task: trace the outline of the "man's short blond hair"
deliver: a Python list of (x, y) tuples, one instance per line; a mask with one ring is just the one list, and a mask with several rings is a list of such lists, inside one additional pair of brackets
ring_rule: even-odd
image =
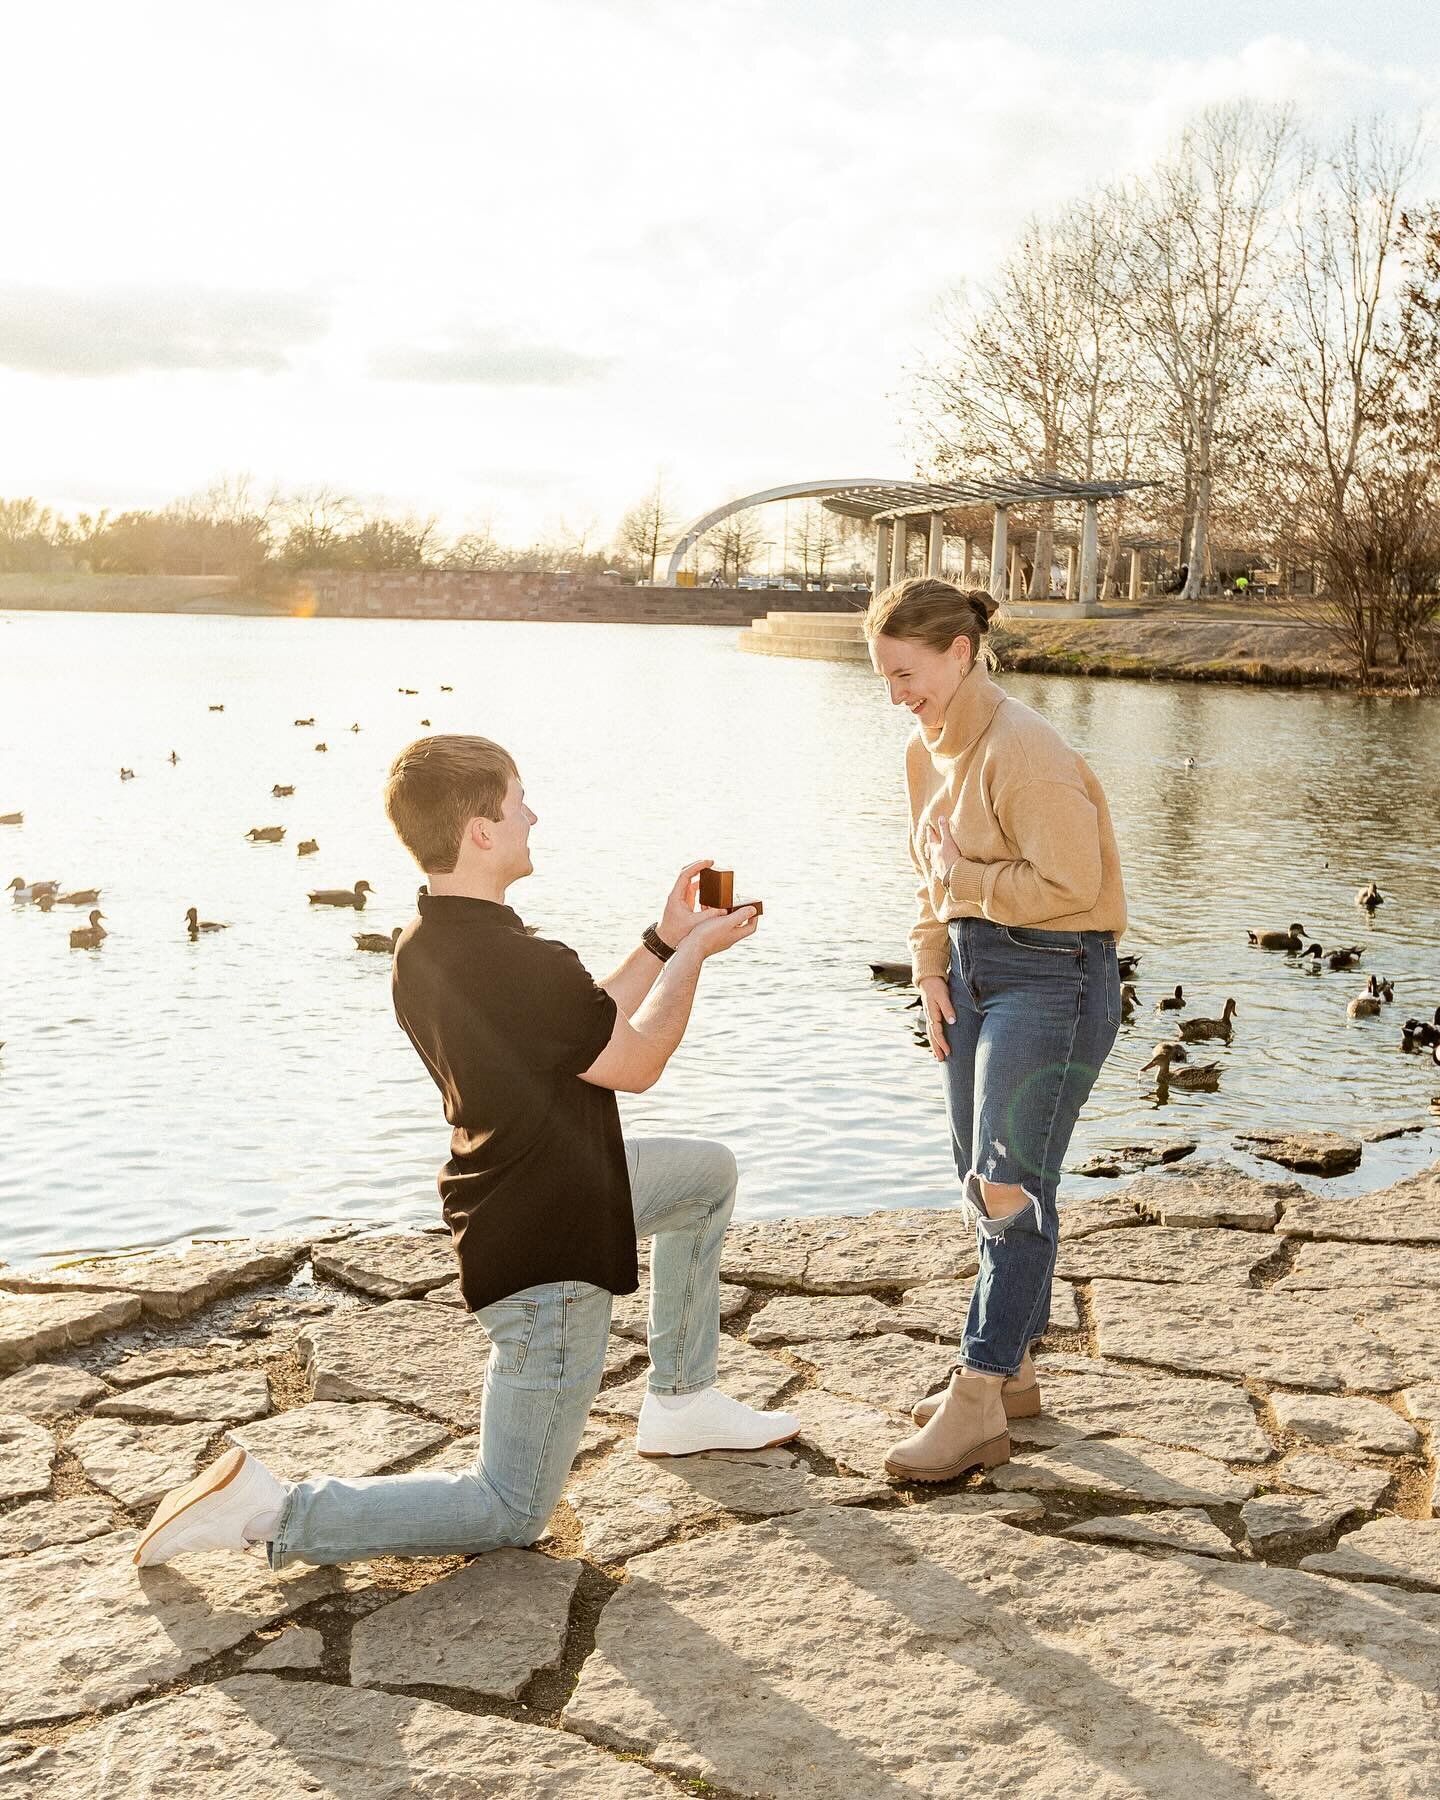
[(510, 780), (519, 776), (514, 759), (501, 746), (483, 737), (446, 734), (417, 739), (398, 754), (389, 771), (384, 794), (386, 813), (402, 842), (425, 873), (448, 874), (455, 870), (468, 821), (476, 817), (499, 820)]

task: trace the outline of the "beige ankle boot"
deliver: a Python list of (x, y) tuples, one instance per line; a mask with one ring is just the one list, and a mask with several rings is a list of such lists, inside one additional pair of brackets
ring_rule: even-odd
[(1002, 1395), (1004, 1377), (956, 1371), (933, 1416), (919, 1432), (894, 1447), (885, 1458), (885, 1470), (899, 1479), (927, 1482), (948, 1481), (973, 1468), (991, 1469), (1010, 1460), (1010, 1442)]
[[(1007, 1419), (1026, 1418), (1037, 1415), (1042, 1410), (1038, 1378), (1028, 1348), (1016, 1374), (1004, 1380), (1002, 1392), (1003, 1405)], [(910, 1416), (915, 1424), (923, 1427), (937, 1410), (947, 1390), (943, 1388), (921, 1400), (912, 1408)]]

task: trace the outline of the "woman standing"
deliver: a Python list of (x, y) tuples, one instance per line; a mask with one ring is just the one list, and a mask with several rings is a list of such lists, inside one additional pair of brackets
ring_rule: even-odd
[(864, 620), (873, 666), (886, 682), (892, 704), (908, 707), (918, 725), (906, 748), (911, 855), (919, 877), (917, 920), (910, 936), (914, 979), (922, 996), (930, 1045), (941, 1066), (962, 1206), (977, 1226), (979, 1264), (956, 1369), (944, 1393), (915, 1407), (918, 1432), (891, 1449), (886, 1469), (906, 1480), (941, 1481), (1009, 1459), (1008, 1418), (1038, 1413), (1041, 1400), (1028, 1346), (1046, 1330), (1058, 1235), (1056, 1196), (1061, 1168), (1078, 1115), (1115, 1040), (1121, 1011), (1116, 941), (1127, 920), (1117, 847), (1103, 790), (1087, 764), (1041, 716), (1007, 695), (991, 677), (983, 642), (995, 601), (938, 579), (911, 579), (873, 596)]

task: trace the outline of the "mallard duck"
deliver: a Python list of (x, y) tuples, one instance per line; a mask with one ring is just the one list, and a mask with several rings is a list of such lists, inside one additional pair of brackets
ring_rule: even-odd
[(69, 934), (70, 948), (98, 949), (108, 934), (100, 923), (104, 916), (97, 908), (89, 913), (89, 926), (72, 929)]
[(293, 784), (286, 785), (276, 784), (272, 786), (272, 797), (292, 797), (296, 790)]
[(1384, 903), (1384, 897), (1373, 880), (1359, 890), (1355, 897), (1355, 904), (1373, 914), (1374, 910)]
[(1156, 1045), (1154, 1055), (1142, 1068), (1141, 1073), (1157, 1070), (1156, 1083), (1157, 1089), (1173, 1086), (1189, 1091), (1213, 1091), (1218, 1088), (1222, 1067), (1220, 1063), (1202, 1064), (1173, 1068), (1172, 1064), (1179, 1060), (1176, 1054), (1178, 1046), (1168, 1043)]
[(85, 889), (54, 895), (54, 901), (59, 904), (91, 906), (101, 898), (101, 889)]
[(875, 961), (868, 965), (875, 980), (906, 986), (910, 985), (912, 977), (911, 965), (907, 962), (889, 961)]
[(1347, 1016), (1352, 1019), (1356, 1018), (1378, 1016), (1382, 1005), (1377, 978), (1372, 974), (1369, 978), (1365, 992), (1352, 998), (1347, 1005)]
[(122, 766), (119, 770), (119, 780), (123, 781), (136, 779), (133, 769)]
[(453, 686), (445, 684), (440, 684), (439, 691), (446, 693), (453, 692)]
[(1182, 986), (1177, 984), (1172, 994), (1163, 996), (1156, 1003), (1155, 1010), (1159, 1012), (1184, 1009), (1187, 1003), (1184, 996)]
[(1136, 974), (1142, 957), (1141, 953), (1135, 953), (1118, 957), (1118, 971), (1122, 982), (1131, 980)]
[(277, 825), (258, 828), (250, 828), (245, 835), (250, 841), (277, 843), (283, 840), (285, 833), (285, 827)]
[(418, 694), (418, 690), (406, 687), (402, 687), (396, 690), (403, 695), (412, 696)]
[(1188, 1042), (1206, 1041), (1218, 1038), (1228, 1043), (1232, 1036), (1232, 1022), (1237, 1010), (1236, 1002), (1233, 997), (1227, 997), (1220, 1018), (1197, 1018), (1181, 1023), (1178, 1028), (1181, 1039)]
[(60, 885), (58, 881), (43, 881), (26, 884), (23, 877), (16, 876), (7, 885), (16, 903), (29, 903), (45, 898), (52, 899), (59, 891)]
[(0, 825), (11, 825), (18, 826), (23, 824), (24, 812), (13, 812), (0, 815)]
[(172, 749), (168, 756), (167, 760), (173, 765), (177, 765), (179, 760), (178, 754)]
[(222, 931), (229, 928), (228, 923), (200, 920), (197, 908), (192, 906), (187, 910), (186, 917), (187, 928), (192, 938), (202, 933), (210, 933)]
[(1248, 943), (1268, 950), (1280, 950), (1296, 953), (1300, 952), (1308, 934), (1303, 925), (1297, 922), (1290, 925), (1287, 930), (1247, 931)]
[(1379, 996), (1384, 1003), (1393, 1003), (1394, 997), (1394, 985), (1391, 979), (1381, 979), (1378, 984)]
[(314, 747), (315, 751), (319, 753), (324, 753), (328, 752), (328, 744), (322, 741), (317, 743)]
[(315, 723), (315, 717), (312, 716), (307, 718), (298, 718), (294, 720), (295, 727), (313, 727)]
[(1310, 971), (1319, 973), (1325, 952), (1319, 943), (1310, 943), (1299, 954), (1299, 962)]
[(308, 898), (310, 903), (338, 907), (352, 906), (355, 910), (363, 910), (366, 902), (366, 895), (373, 891), (371, 884), (362, 879), (356, 883), (353, 890), (320, 890), (310, 891)]
[(1364, 953), (1363, 948), (1355, 946), (1338, 948), (1328, 953), (1324, 960), (1329, 970), (1335, 972), (1352, 967), (1359, 962)]
[(419, 720), (422, 727), (431, 727), (431, 721), (427, 718)]
[(391, 954), (403, 928), (394, 927), (388, 937), (380, 933), (358, 933), (354, 935), (357, 948), (362, 951)]
[(297, 849), (297, 854), (301, 856), (318, 853), (318, 842), (314, 839), (301, 841)]
[(1126, 982), (1121, 985), (1120, 1003), (1122, 1020), (1128, 1021), (1133, 1013), (1138, 1001), (1137, 990), (1133, 984)]
[(225, 708), (223, 703), (210, 703), (208, 708), (210, 712), (223, 712)]
[(362, 728), (358, 722), (354, 722), (349, 729), (353, 733), (359, 733)]

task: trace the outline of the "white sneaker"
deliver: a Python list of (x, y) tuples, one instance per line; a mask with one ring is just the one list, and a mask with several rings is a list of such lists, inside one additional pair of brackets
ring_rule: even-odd
[(680, 1456), (715, 1450), (748, 1451), (777, 1446), (797, 1437), (802, 1422), (794, 1415), (781, 1411), (761, 1411), (743, 1404), (713, 1386), (662, 1405), (660, 1397), (647, 1392), (640, 1411), (636, 1441), (637, 1454), (646, 1457)]
[(259, 1459), (238, 1446), (228, 1450), (186, 1484), (169, 1492), (161, 1501), (132, 1557), (135, 1565), (142, 1567), (165, 1563), (180, 1554), (224, 1549), (243, 1550), (254, 1540), (246, 1537), (245, 1527), (257, 1517), (281, 1509), (290, 1490), (275, 1478)]

